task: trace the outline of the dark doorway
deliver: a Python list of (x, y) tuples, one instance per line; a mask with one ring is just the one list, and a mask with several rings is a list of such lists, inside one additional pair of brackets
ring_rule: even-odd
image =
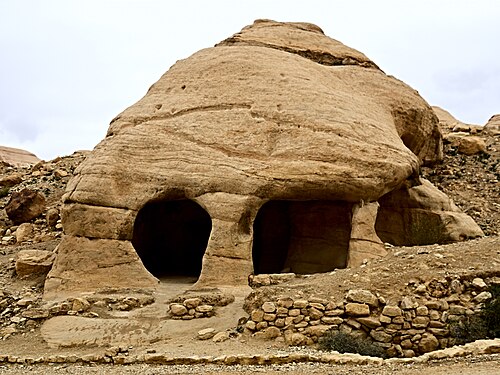
[(255, 274), (291, 272), (299, 274), (306, 274), (327, 272), (337, 268), (346, 268), (351, 228), (352, 210), (352, 203), (337, 201), (270, 201), (263, 205), (259, 211), (254, 223), (253, 260)]
[(211, 219), (208, 213), (196, 203), (190, 200), (178, 200), (172, 201), (151, 202), (147, 204), (139, 211), (135, 222), (132, 243), (144, 265), (154, 276), (159, 278), (173, 276), (180, 276), (199, 277), (202, 265), (202, 259), (207, 245), (211, 230)]

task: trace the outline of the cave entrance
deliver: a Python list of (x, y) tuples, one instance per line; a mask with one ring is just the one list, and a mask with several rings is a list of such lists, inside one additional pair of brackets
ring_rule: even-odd
[(149, 202), (138, 213), (134, 225), (132, 243), (147, 270), (156, 277), (160, 279), (177, 277), (192, 278), (196, 281), (201, 273), (202, 259), (206, 249), (212, 225), (210, 216), (203, 208), (193, 201), (189, 200), (177, 200), (171, 201)]
[(352, 203), (340, 201), (269, 201), (262, 206), (258, 213), (254, 222), (254, 237), (252, 253), (253, 257), (254, 273), (259, 274), (292, 272), (299, 274), (307, 274), (327, 272), (340, 268), (346, 268), (351, 229), (352, 213)]

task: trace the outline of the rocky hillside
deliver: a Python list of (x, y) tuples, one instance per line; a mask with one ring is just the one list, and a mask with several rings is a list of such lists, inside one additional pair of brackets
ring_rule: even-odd
[[(432, 167), (424, 167), (422, 171), (423, 176), (428, 179), (436, 186), (454, 200), (457, 205), (477, 222), (486, 235), (500, 235), (500, 134), (495, 134), (491, 129), (495, 129), (492, 124), (485, 128), (460, 122), (442, 111), (437, 111), (444, 137), (444, 161)], [(500, 116), (492, 116), (493, 119)]]

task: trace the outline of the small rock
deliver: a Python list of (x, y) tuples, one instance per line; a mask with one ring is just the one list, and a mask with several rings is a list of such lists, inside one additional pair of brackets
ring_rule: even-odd
[(14, 316), (10, 318), (10, 320), (12, 323), (16, 323), (16, 324), (26, 321), (26, 318), (21, 317), (17, 316)]
[(19, 225), (19, 226), (16, 230), (15, 234), (17, 243), (21, 243), (32, 239), (34, 234), (34, 228), (33, 224), (29, 223), (23, 223)]
[(378, 318), (374, 317), (363, 317), (361, 318), (357, 318), (357, 321), (365, 326), (369, 328), (376, 328), (380, 326), (381, 324), (380, 320)]
[(32, 319), (44, 319), (49, 317), (49, 313), (46, 309), (37, 308), (35, 309), (24, 310), (21, 315), (25, 318)]
[(274, 313), (276, 310), (276, 305), (272, 302), (264, 302), (262, 306), (262, 310), (266, 313)]
[(22, 298), (16, 302), (17, 307), (18, 306), (25, 307), (30, 305), (33, 304), (34, 300), (33, 298), (27, 297), (26, 298)]
[(467, 155), (474, 155), (486, 151), (486, 143), (482, 138), (474, 136), (470, 136), (466, 137), (461, 137), (458, 146), (458, 152)]
[(66, 177), (68, 176), (68, 172), (62, 169), (56, 169), (53, 173), (56, 178), (61, 178)]
[(322, 317), (321, 320), (324, 324), (331, 325), (338, 325), (342, 324), (344, 320), (342, 318), (338, 317)]
[(262, 274), (258, 275), (252, 275), (251, 279), (250, 281), (252, 286), (266, 286), (271, 284), (271, 280), (269, 275), (265, 274)]
[(484, 291), (480, 293), (473, 299), (473, 300), (479, 303), (483, 303), (491, 299), (492, 298), (492, 294), (488, 292)]
[(208, 305), (201, 305), (195, 308), (196, 311), (202, 313), (209, 313), (213, 311), (214, 310), (214, 306)]
[(349, 290), (346, 296), (347, 301), (359, 303), (366, 304), (373, 307), (377, 307), (379, 303), (378, 298), (378, 297), (374, 295), (374, 294), (367, 290), (357, 289), (359, 290)]
[(274, 339), (280, 336), (281, 334), (281, 332), (279, 328), (272, 326), (271, 327), (267, 327), (263, 332), (263, 338), (267, 339), (268, 340)]
[(228, 332), (219, 332), (213, 336), (212, 340), (214, 343), (218, 343), (222, 342), (227, 341), (230, 337)]
[[(256, 309), (251, 312), (251, 320), (257, 323), (262, 321), (265, 313), (264, 312), (264, 311), (260, 309)], [(299, 312), (300, 314), (300, 311)]]
[(9, 175), (2, 177), (0, 177), (0, 187), (7, 187), (9, 188), (17, 185), (21, 183), (22, 182), (22, 178), (20, 174), (16, 173), (14, 174)]
[(403, 297), (400, 304), (402, 309), (405, 310), (413, 309), (417, 307), (418, 307), (418, 303), (416, 301), (409, 297), (405, 296), (406, 297)]
[(246, 322), (245, 327), (246, 328), (252, 331), (255, 331), (256, 329), (256, 323), (252, 320), (250, 320)]
[(426, 293), (427, 290), (425, 285), (423, 284), (421, 284), (416, 287), (415, 292), (419, 294), (423, 294)]
[(309, 302), (306, 300), (295, 300), (293, 303), (293, 308), (298, 309), (306, 308)]
[(59, 214), (59, 210), (56, 208), (52, 208), (48, 210), (46, 214), (46, 220), (49, 227), (53, 228), (57, 225), (58, 221), (60, 218)]
[(352, 316), (366, 316), (370, 315), (370, 309), (368, 305), (367, 304), (353, 303), (347, 303), (345, 307), (345, 311), (347, 315)]
[(370, 336), (376, 341), (380, 342), (387, 343), (392, 341), (392, 336), (389, 334), (388, 334), (382, 330), (373, 330), (371, 331), (370, 332)]
[(487, 285), (482, 278), (474, 278), (471, 284), (473, 284), (471, 285), (477, 289), (483, 290), (487, 288)]
[(304, 335), (300, 333), (293, 333), (287, 337), (288, 344), (292, 346), (302, 346), (307, 345), (308, 341), (308, 338)]
[(184, 315), (188, 313), (188, 309), (183, 305), (174, 303), (170, 305), (170, 311), (172, 315), (176, 316), (180, 316)]
[(197, 336), (198, 339), (201, 340), (206, 340), (211, 339), (216, 335), (217, 331), (213, 328), (208, 328), (198, 331)]
[(73, 300), (72, 309), (73, 311), (80, 312), (84, 312), (88, 310), (89, 309), (91, 305), (90, 303), (87, 299), (83, 298), (76, 298)]
[(439, 342), (437, 338), (433, 335), (431, 334), (427, 334), (426, 336), (421, 339), (418, 345), (418, 349), (420, 353), (427, 353), (436, 350), (439, 346)]
[(194, 309), (198, 307), (201, 303), (202, 302), (200, 298), (189, 298), (184, 301), (184, 305), (189, 309)]
[(395, 317), (401, 315), (402, 315), (402, 313), (401, 309), (397, 306), (386, 305), (383, 310), (382, 312), (382, 316), (383, 315), (391, 317)]

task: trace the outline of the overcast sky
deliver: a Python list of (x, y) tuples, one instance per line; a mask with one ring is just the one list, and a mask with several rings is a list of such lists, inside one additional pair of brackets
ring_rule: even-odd
[(439, 105), (464, 122), (483, 124), (494, 114), (500, 112), (500, 0), (443, 0), (437, 1), (371, 0), (266, 0), (248, 1), (226, 0), (185, 0), (179, 1), (137, 0), (0, 0), (0, 145), (27, 149), (46, 160), (82, 149), (92, 149), (104, 136), (111, 119), (141, 98), (150, 86), (177, 60), (185, 58), (202, 48), (210, 47), (235, 33), (258, 18), (316, 23), (327, 35), (363, 52), (384, 70), (411, 85), (432, 105)]

